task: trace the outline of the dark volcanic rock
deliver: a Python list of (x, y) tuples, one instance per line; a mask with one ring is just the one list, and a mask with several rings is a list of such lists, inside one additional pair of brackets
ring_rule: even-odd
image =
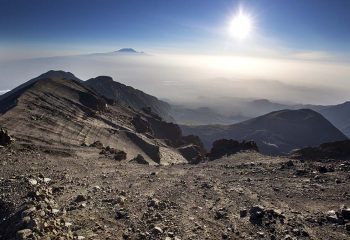
[(263, 217), (264, 217), (265, 213), (265, 211), (263, 207), (259, 206), (254, 206), (250, 209), (249, 214), (250, 212), (250, 222), (254, 224), (261, 225)]
[(188, 160), (188, 162), (192, 164), (196, 164), (202, 162), (204, 159), (204, 157), (201, 152), (201, 148), (196, 145), (191, 144), (191, 145), (184, 146), (177, 149), (186, 160)]
[(211, 150), (209, 154), (208, 155), (211, 160), (220, 158), (222, 156), (234, 154), (241, 151), (246, 150), (258, 151), (258, 148), (255, 142), (251, 141), (246, 142), (244, 141), (240, 143), (240, 142), (230, 139), (222, 139), (215, 141)]
[(0, 130), (0, 145), (5, 146), (10, 145), (13, 140), (6, 130), (5, 131), (2, 127)]
[(80, 92), (79, 95), (79, 99), (82, 104), (87, 107), (94, 110), (99, 111), (103, 111), (107, 109), (107, 101), (106, 101), (102, 98), (89, 93), (84, 92)]
[(132, 120), (132, 124), (133, 124), (137, 132), (142, 133), (151, 132), (151, 128), (149, 122), (145, 119), (140, 116), (141, 115), (136, 115)]
[(297, 158), (308, 159), (345, 159), (350, 157), (350, 140), (343, 140), (345, 141), (340, 141), (325, 143), (317, 147), (309, 147), (298, 150), (293, 153), (293, 156)]
[(90, 144), (90, 147), (103, 148), (104, 147), (102, 143), (99, 141), (95, 141), (94, 143)]
[(204, 145), (199, 137), (194, 135), (186, 135), (188, 136), (183, 136), (182, 139), (185, 145), (186, 144), (193, 144), (199, 147), (202, 154), (205, 154), (206, 152), (204, 146)]
[(127, 153), (126, 153), (123, 151), (119, 151), (115, 154), (114, 159), (118, 161), (125, 160), (127, 157)]
[(130, 160), (131, 163), (143, 164), (147, 165), (149, 164), (144, 158), (142, 155), (138, 154), (134, 159)]

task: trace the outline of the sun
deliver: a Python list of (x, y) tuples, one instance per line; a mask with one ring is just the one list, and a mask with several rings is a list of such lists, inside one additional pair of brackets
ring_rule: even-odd
[(238, 15), (234, 16), (229, 25), (229, 35), (234, 38), (238, 40), (243, 40), (247, 38), (251, 32), (253, 27), (252, 18), (241, 10), (236, 14)]

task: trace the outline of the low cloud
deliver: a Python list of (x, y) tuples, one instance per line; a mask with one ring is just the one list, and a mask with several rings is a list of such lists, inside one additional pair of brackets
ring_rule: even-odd
[(4, 89), (6, 90), (0, 90), (0, 95), (5, 93), (11, 90), (7, 89)]
[(115, 80), (142, 90), (158, 97), (176, 102), (195, 103), (200, 96), (209, 96), (208, 101), (233, 97), (254, 99), (263, 98), (286, 102), (322, 104), (332, 104), (348, 100), (350, 68), (349, 64), (323, 61), (317, 61), (329, 57), (321, 52), (306, 52), (297, 54), (292, 58), (274, 58), (200, 55), (164, 55), (142, 56), (96, 56), (92, 55), (33, 59), (0, 63), (0, 89), (10, 89), (51, 69), (69, 71), (84, 80), (101, 75), (111, 75)]

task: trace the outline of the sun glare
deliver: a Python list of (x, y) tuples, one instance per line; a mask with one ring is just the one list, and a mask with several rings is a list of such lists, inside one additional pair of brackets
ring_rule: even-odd
[(234, 16), (230, 23), (229, 28), (229, 32), (230, 36), (239, 40), (243, 40), (247, 38), (249, 35), (252, 29), (252, 21), (251, 17), (240, 10), (236, 16)]

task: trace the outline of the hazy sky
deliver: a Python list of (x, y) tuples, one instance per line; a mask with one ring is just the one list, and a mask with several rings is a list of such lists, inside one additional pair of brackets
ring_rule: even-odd
[[(350, 0), (306, 0), (300, 1), (262, 0), (231, 1), (227, 0), (178, 0), (174, 1), (154, 0), (115, 0), (0, 0), (0, 91), (13, 88), (18, 84), (51, 69), (59, 69), (71, 71), (84, 79), (98, 75), (111, 75), (119, 81), (138, 87), (159, 97), (180, 98), (196, 98), (211, 93), (215, 90), (218, 97), (230, 97), (234, 96), (256, 98), (264, 97), (279, 100), (302, 102), (334, 103), (338, 101), (350, 100), (347, 94), (350, 90), (350, 27)], [(43, 59), (31, 59), (53, 56), (77, 55), (98, 52), (110, 52), (124, 47), (131, 47), (152, 54), (147, 58), (112, 58), (70, 57)], [(240, 11), (249, 19), (250, 27), (249, 34), (243, 40), (233, 38), (230, 31), (233, 21)], [(182, 90), (176, 94), (172, 89)]]

